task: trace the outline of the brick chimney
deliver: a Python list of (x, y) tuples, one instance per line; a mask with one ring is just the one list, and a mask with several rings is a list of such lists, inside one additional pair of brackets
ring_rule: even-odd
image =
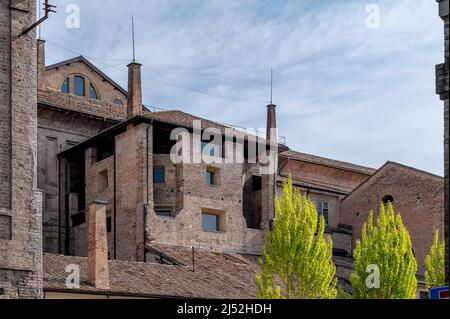
[(110, 288), (109, 281), (108, 247), (107, 247), (106, 202), (96, 201), (89, 205), (88, 214), (88, 278), (91, 283), (95, 285), (96, 288), (106, 290)]
[(131, 118), (137, 115), (141, 115), (143, 111), (142, 102), (142, 96), (141, 73), (141, 64), (133, 62), (128, 65), (128, 90), (127, 113), (127, 118)]
[(272, 141), (276, 143), (278, 142), (278, 138), (276, 132), (274, 137), (271, 131), (275, 131), (277, 127), (276, 114), (276, 105), (272, 104), (268, 104), (270, 105), (267, 105), (267, 137), (266, 137), (268, 142), (272, 142)]
[[(274, 166), (272, 168), (275, 173), (268, 173), (266, 172), (262, 174), (262, 194), (261, 198), (262, 202), (261, 209), (262, 207), (261, 229), (266, 231), (273, 229), (273, 221), (275, 217), (274, 199), (276, 192), (277, 167), (278, 159), (278, 143), (276, 113), (276, 105), (272, 104), (267, 105), (267, 111), (266, 142), (270, 147), (272, 161)], [(270, 165), (266, 164), (266, 168)]]
[(45, 82), (45, 65), (46, 61), (45, 54), (45, 40), (41, 39), (37, 39), (37, 81), (38, 89), (40, 89), (45, 90), (47, 86)]

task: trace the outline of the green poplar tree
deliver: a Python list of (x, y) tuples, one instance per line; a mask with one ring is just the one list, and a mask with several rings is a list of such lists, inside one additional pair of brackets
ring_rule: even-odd
[(266, 245), (262, 250), (263, 256), (259, 260), (261, 271), (257, 276), (256, 281), (259, 293), (258, 298), (263, 299), (335, 299), (337, 294), (335, 273), (336, 269), (332, 257), (332, 242), (330, 237), (326, 240), (324, 236), (325, 221), (322, 215), (319, 220), (314, 203), (307, 197), (301, 195), (299, 191), (293, 188), (291, 177), (288, 182), (283, 185), (283, 197), (275, 197), (275, 207), (276, 217), (274, 221), (274, 230), (267, 234)]
[(425, 263), (427, 270), (425, 273), (425, 277), (426, 285), (428, 290), (433, 287), (439, 287), (445, 285), (445, 241), (443, 240), (439, 244), (439, 230), (437, 230), (435, 234), (434, 242), (430, 250), (429, 255), (425, 259)]
[(388, 203), (386, 211), (384, 203), (380, 207), (380, 212), (375, 225), (373, 223), (373, 212), (370, 213), (367, 223), (363, 225), (362, 232), (362, 239), (357, 241), (354, 253), (354, 262), (355, 270), (350, 279), (354, 293), (352, 298), (361, 299), (413, 299), (416, 297), (417, 283), (416, 275), (417, 269), (417, 262), (414, 256), (410, 236), (402, 221), (400, 214), (395, 214), (392, 204)]

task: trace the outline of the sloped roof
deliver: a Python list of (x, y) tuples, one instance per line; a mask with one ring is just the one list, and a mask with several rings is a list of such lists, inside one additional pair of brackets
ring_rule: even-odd
[(343, 200), (347, 199), (349, 197), (355, 193), (362, 187), (373, 180), (378, 178), (380, 174), (390, 167), (395, 166), (393, 167), (398, 167), (404, 169), (405, 169), (413, 173), (419, 174), (425, 177), (431, 178), (431, 179), (443, 181), (444, 179), (442, 176), (436, 175), (432, 173), (402, 164), (395, 162), (391, 161), (387, 161), (386, 163), (372, 174), (372, 176), (362, 183), (346, 196)]
[[(155, 263), (145, 263), (122, 261), (117, 260), (109, 262), (110, 284), (110, 290), (99, 290), (87, 281), (87, 258), (79, 257), (44, 254), (43, 258), (44, 270), (44, 291), (75, 293), (91, 293), (124, 296), (192, 298), (247, 299), (256, 297), (255, 275), (258, 270), (257, 265), (236, 254), (225, 254), (199, 249), (195, 249), (195, 271), (192, 270), (192, 252), (190, 248), (182, 247), (173, 247), (158, 245), (152, 248), (180, 261), (183, 265), (166, 265)], [(71, 264), (79, 265), (81, 274), (80, 289), (67, 289), (66, 284), (66, 267)]]
[(291, 150), (289, 150), (282, 153), (281, 152), (281, 156), (285, 157), (304, 162), (325, 166), (341, 169), (347, 170), (367, 175), (371, 175), (376, 172), (376, 169), (371, 168), (351, 163), (332, 159), (299, 152)]
[(65, 60), (45, 67), (46, 70), (51, 70), (56, 69), (63, 66), (75, 63), (80, 62), (84, 63), (101, 77), (104, 79), (126, 96), (127, 96), (127, 91), (118, 84), (102, 71), (98, 68), (86, 58), (85, 57), (80, 55), (80, 56)]
[[(257, 294), (257, 288), (255, 282), (255, 275), (259, 271), (258, 256), (223, 252), (217, 252), (196, 248), (194, 252), (194, 271), (192, 265), (192, 248), (187, 247), (153, 244), (148, 247), (150, 251), (170, 260), (173, 264), (147, 263), (115, 260), (109, 262), (110, 290), (99, 290), (87, 280), (87, 258), (49, 254), (43, 254), (44, 286), (44, 291), (80, 294), (96, 294), (137, 297), (160, 298), (205, 298), (228, 299), (254, 299)], [(70, 289), (66, 287), (67, 272), (65, 268), (69, 265), (79, 265), (81, 274), (80, 289)], [(336, 265), (339, 269), (352, 267), (351, 258), (334, 257)], [(338, 275), (339, 280), (347, 281), (346, 276)]]

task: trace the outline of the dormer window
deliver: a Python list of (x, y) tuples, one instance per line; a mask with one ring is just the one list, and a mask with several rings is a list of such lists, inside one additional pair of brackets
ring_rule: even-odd
[(90, 85), (90, 98), (93, 99), (98, 99), (98, 96), (96, 91), (93, 85), (92, 84), (91, 82)]
[(69, 78), (66, 78), (62, 84), (61, 87), (61, 92), (64, 93), (69, 93)]
[(77, 75), (75, 76), (74, 77), (74, 94), (77, 96), (85, 97), (85, 78)]
[(118, 99), (113, 99), (113, 104), (115, 104), (119, 106), (124, 106), (124, 104), (122, 100)]

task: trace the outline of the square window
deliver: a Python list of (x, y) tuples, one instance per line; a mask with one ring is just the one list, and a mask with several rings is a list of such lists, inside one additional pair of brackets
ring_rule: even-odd
[(202, 227), (204, 231), (213, 232), (219, 232), (220, 230), (220, 216), (216, 214), (206, 212), (202, 212)]
[(165, 168), (163, 167), (154, 167), (153, 172), (153, 179), (154, 183), (161, 184), (161, 183), (165, 183)]

